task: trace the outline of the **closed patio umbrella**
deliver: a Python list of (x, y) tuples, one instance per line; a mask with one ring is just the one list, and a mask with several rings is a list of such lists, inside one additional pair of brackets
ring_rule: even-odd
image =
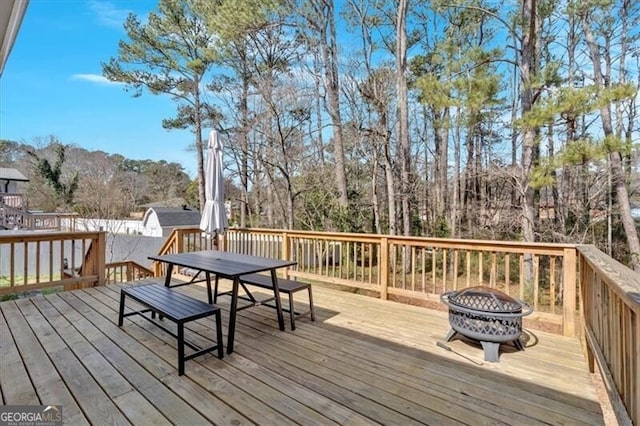
[(223, 148), (216, 131), (212, 130), (209, 136), (206, 162), (205, 169), (205, 196), (206, 202), (202, 214), (200, 229), (210, 235), (222, 233), (227, 226), (227, 218), (224, 203), (224, 185), (222, 163)]

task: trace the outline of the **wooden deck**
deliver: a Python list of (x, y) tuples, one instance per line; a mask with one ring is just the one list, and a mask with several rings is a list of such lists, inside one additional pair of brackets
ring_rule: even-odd
[[(601, 409), (578, 341), (527, 329), (526, 351), (502, 350), (500, 363), (485, 363), (480, 347), (458, 340), (447, 345), (462, 355), (447, 351), (436, 345), (448, 332), (447, 314), (314, 286), (317, 320), (299, 319), (296, 331), (279, 332), (274, 311), (264, 306), (239, 312), (234, 353), (220, 360), (209, 354), (186, 362), (186, 375), (177, 376), (175, 340), (144, 319), (135, 316), (126, 318), (123, 328), (117, 328), (119, 286), (109, 286), (0, 303), (0, 390), (3, 404), (62, 404), (66, 424), (253, 424), (438, 424), (603, 424)], [(214, 336), (212, 317), (190, 323), (188, 337)], [(193, 285), (179, 290), (206, 301), (204, 288)], [(223, 308), (225, 344), (229, 297), (219, 300)], [(305, 301), (302, 293), (295, 299)]]

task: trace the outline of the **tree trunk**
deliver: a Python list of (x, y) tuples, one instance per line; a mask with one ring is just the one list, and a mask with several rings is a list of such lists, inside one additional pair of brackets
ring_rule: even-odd
[(377, 148), (373, 151), (372, 166), (372, 199), (374, 222), (374, 232), (378, 234), (382, 233), (380, 222), (380, 213), (378, 191), (378, 152)]
[(242, 90), (240, 102), (240, 111), (241, 127), (240, 142), (241, 146), (240, 161), (240, 179), (242, 187), (242, 199), (240, 203), (240, 228), (247, 228), (248, 199), (249, 189), (248, 181), (249, 179), (248, 172), (249, 132), (249, 127), (248, 123), (249, 119), (248, 102), (250, 81), (249, 80), (250, 76), (248, 72), (243, 72), (242, 77)]
[(407, 81), (406, 75), (407, 65), (407, 44), (406, 23), (408, 7), (408, 0), (399, 0), (397, 13), (396, 26), (396, 81), (397, 103), (397, 114), (399, 123), (398, 130), (398, 143), (400, 148), (401, 178), (401, 199), (403, 222), (403, 231), (405, 236), (409, 236), (412, 234), (411, 225), (411, 219), (410, 198), (411, 194), (410, 175), (410, 166), (411, 156), (408, 129), (408, 114)]
[(334, 5), (333, 0), (322, 0), (324, 5), (323, 9), (325, 24), (322, 33), (322, 54), (325, 67), (326, 88), (328, 99), (328, 113), (332, 121), (333, 135), (333, 152), (336, 170), (336, 181), (339, 197), (339, 204), (344, 207), (348, 205), (347, 182), (345, 167), (345, 159), (341, 116), (340, 109), (339, 93), (340, 89), (338, 67), (338, 50), (334, 11)]
[(195, 86), (194, 93), (194, 106), (195, 141), (198, 175), (199, 204), (200, 210), (202, 213), (206, 201), (205, 190), (204, 158), (202, 135), (202, 120), (201, 113), (200, 90), (199, 86), (200, 84), (200, 78), (196, 78), (194, 85)]
[[(521, 112), (523, 116), (532, 110), (534, 101), (533, 90), (530, 86), (531, 79), (536, 73), (535, 53), (536, 5), (536, 0), (523, 0), (522, 11), (523, 29), (520, 61), (521, 83)], [(524, 242), (535, 242), (535, 190), (530, 184), (531, 175), (535, 165), (535, 154), (537, 130), (527, 125), (523, 130), (521, 176), (522, 206), (522, 221), (521, 225)]]
[(384, 165), (386, 181), (388, 200), (388, 213), (389, 229), (388, 233), (391, 235), (397, 235), (397, 228), (396, 221), (397, 217), (396, 208), (396, 203), (395, 184), (394, 173), (389, 146), (389, 138), (387, 137), (384, 144)]
[[(615, 189), (622, 223), (624, 228), (631, 257), (630, 266), (635, 272), (640, 272), (640, 242), (631, 211), (628, 192), (626, 184), (621, 154), (615, 150), (609, 151), (609, 163), (611, 171), (612, 184)], [(599, 50), (591, 30), (587, 8), (583, 6), (581, 10), (582, 26), (592, 62), (595, 82), (599, 90), (604, 89), (604, 80), (601, 68), (601, 59)], [(605, 138), (609, 138), (614, 137), (610, 106), (603, 103), (599, 110), (603, 127), (603, 131)]]
[(461, 206), (460, 205), (460, 159), (461, 155), (460, 138), (461, 140), (460, 131), (460, 125), (456, 124), (454, 135), (454, 152), (453, 189), (451, 206), (451, 238), (458, 238)]

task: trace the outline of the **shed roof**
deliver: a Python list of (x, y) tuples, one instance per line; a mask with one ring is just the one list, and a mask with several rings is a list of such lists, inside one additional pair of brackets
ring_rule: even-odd
[(152, 211), (156, 213), (159, 222), (162, 227), (189, 226), (198, 225), (200, 224), (201, 216), (201, 212), (183, 208), (171, 208), (155, 207), (149, 209), (145, 215), (145, 222)]
[(27, 182), (30, 180), (24, 176), (21, 172), (16, 169), (12, 168), (0, 168), (0, 179), (4, 180), (15, 181), (22, 181)]

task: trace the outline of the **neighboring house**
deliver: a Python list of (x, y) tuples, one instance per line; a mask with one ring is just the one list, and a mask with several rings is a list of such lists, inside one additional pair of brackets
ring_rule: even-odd
[(10, 168), (0, 168), (0, 193), (18, 193), (18, 182), (27, 182), (30, 180), (24, 176), (21, 172), (16, 169)]
[(157, 207), (153, 208), (149, 208), (145, 214), (143, 220), (143, 235), (147, 236), (164, 237), (169, 236), (174, 227), (193, 226), (199, 226), (201, 218), (200, 212), (189, 209), (185, 207), (179, 208), (174, 208)]
[(16, 169), (10, 168), (0, 168), (0, 203), (3, 203), (11, 207), (18, 208), (22, 208), (24, 205), (23, 195), (18, 192), (18, 182), (28, 182), (29, 180), (21, 172)]

